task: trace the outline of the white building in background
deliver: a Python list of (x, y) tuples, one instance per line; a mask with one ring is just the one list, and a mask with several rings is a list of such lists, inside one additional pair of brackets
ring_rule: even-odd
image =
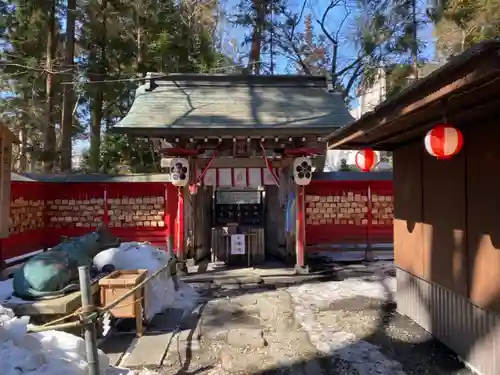
[[(350, 111), (352, 116), (356, 121), (364, 114), (372, 110), (383, 101), (385, 101), (387, 89), (387, 81), (385, 72), (380, 68), (379, 77), (371, 88), (362, 92), (358, 97), (358, 106)], [(356, 167), (355, 160), (355, 156), (358, 151), (356, 150), (331, 150), (326, 153), (324, 172), (331, 172), (338, 171), (340, 168), (342, 159), (345, 159), (346, 163), (349, 167)], [(376, 166), (375, 170), (391, 170), (392, 166), (388, 163), (382, 161)], [(381, 156), (380, 152), (376, 152), (379, 160)]]
[[(387, 94), (389, 87), (389, 83), (390, 69), (380, 68), (377, 73), (377, 77), (371, 87), (358, 89), (358, 106), (349, 111), (355, 120), (359, 119), (365, 114), (373, 110), (387, 98)], [(327, 151), (324, 170), (326, 172), (330, 172), (339, 170), (341, 160), (345, 159), (348, 166), (355, 166), (355, 156), (357, 151), (342, 150)], [(419, 69), (419, 77), (421, 78), (429, 74), (441, 65), (437, 63), (430, 63), (423, 66)], [(380, 161), (375, 169), (379, 171), (384, 170), (392, 170), (392, 165), (385, 161)], [(381, 156), (377, 151), (379, 161)]]

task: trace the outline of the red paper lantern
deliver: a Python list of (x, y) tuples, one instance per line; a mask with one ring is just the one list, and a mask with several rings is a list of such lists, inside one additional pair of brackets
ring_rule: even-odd
[(368, 172), (370, 171), (376, 166), (378, 159), (376, 152), (371, 149), (366, 149), (356, 153), (355, 158), (355, 163), (358, 168), (362, 171), (364, 172)]
[(463, 137), (461, 131), (447, 124), (439, 124), (427, 133), (425, 137), (425, 146), (428, 153), (438, 159), (448, 159), (459, 152), (463, 146)]

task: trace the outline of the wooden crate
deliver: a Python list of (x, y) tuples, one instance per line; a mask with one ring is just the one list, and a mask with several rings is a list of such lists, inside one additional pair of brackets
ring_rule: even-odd
[[(139, 269), (141, 270), (122, 270), (113, 272), (99, 281), (100, 288), (101, 304), (105, 306), (111, 303), (124, 295), (143, 281), (147, 275), (147, 270)], [(135, 318), (136, 322), (137, 334), (141, 337), (143, 329), (143, 320), (142, 322), (143, 312), (142, 302), (144, 295), (144, 288), (142, 287), (137, 289), (135, 293), (127, 297), (116, 306), (109, 311), (115, 318)]]

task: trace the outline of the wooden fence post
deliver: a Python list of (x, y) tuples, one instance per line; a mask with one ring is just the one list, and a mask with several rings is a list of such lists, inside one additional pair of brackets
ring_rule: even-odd
[(373, 250), (372, 248), (371, 239), (372, 215), (372, 211), (373, 207), (372, 202), (372, 197), (371, 184), (372, 183), (368, 182), (367, 190), (368, 196), (368, 204), (367, 221), (366, 240), (365, 257), (365, 261), (369, 261), (370, 262), (374, 260)]
[[(98, 352), (96, 333), (96, 321), (94, 318), (91, 322), (86, 321), (84, 325), (84, 335), (86, 355), (88, 364), (88, 371), (89, 375), (100, 375)], [(88, 266), (81, 266), (78, 268), (82, 305), (82, 313), (85, 320), (88, 320), (88, 316), (94, 312), (95, 308), (92, 299), (91, 284)]]
[(107, 187), (108, 186), (104, 185), (104, 190), (103, 194), (104, 202), (104, 210), (103, 221), (106, 226), (110, 225), (109, 224), (109, 220), (108, 201), (108, 194)]

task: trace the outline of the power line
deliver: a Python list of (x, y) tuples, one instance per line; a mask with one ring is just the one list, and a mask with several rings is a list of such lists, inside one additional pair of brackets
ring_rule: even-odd
[[(136, 77), (117, 79), (98, 80), (92, 81), (69, 81), (59, 83), (62, 85), (85, 85), (94, 84), (109, 83), (130, 82), (134, 82), (152, 80), (167, 78), (171, 76), (170, 74), (162, 74), (160, 75), (156, 75), (152, 77)], [(230, 65), (222, 67), (209, 69), (211, 74), (217, 71), (221, 71), (232, 68), (237, 68), (241, 66), (241, 64), (237, 64), (233, 65)], [(262, 63), (261, 61), (257, 61), (250, 64), (255, 64)]]

